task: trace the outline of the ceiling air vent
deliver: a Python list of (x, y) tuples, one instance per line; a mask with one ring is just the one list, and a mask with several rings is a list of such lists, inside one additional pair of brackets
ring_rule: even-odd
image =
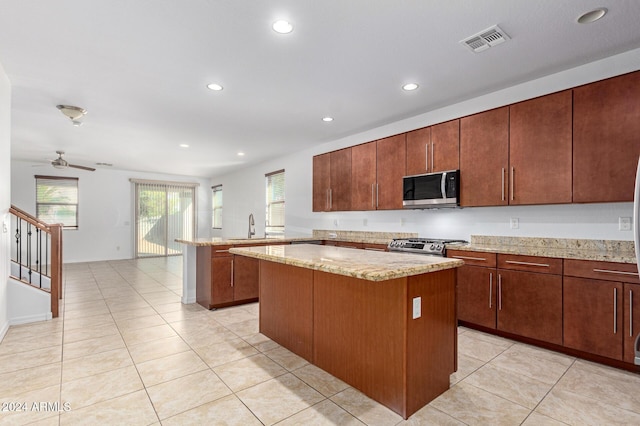
[(496, 25), (495, 25), (479, 33), (460, 41), (460, 43), (464, 45), (472, 51), (477, 53), (485, 50), (490, 47), (495, 46), (509, 40), (510, 37)]

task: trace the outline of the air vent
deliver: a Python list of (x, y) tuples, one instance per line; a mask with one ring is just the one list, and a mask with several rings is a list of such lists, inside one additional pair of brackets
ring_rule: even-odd
[(464, 45), (472, 51), (477, 53), (502, 43), (510, 39), (508, 35), (496, 25), (459, 42)]

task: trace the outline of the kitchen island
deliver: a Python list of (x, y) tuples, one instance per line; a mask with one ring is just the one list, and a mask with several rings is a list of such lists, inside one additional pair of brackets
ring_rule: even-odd
[(259, 260), (260, 332), (305, 359), (347, 383), (406, 418), (449, 388), (449, 377), (457, 368), (456, 294), (455, 289), (456, 268), (464, 264), (459, 260), (407, 254), (374, 252), (347, 248), (301, 244), (303, 245), (232, 248), (231, 253)]

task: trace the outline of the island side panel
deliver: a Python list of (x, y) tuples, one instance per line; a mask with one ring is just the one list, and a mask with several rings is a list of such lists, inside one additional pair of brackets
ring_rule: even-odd
[(405, 348), (407, 287), (405, 278), (376, 282), (318, 271), (314, 271), (314, 364), (356, 388), (404, 417), (405, 403)]
[(211, 294), (212, 290), (211, 259), (211, 246), (202, 246), (196, 248), (196, 302), (207, 309), (211, 309), (212, 305)]
[(286, 348), (312, 363), (313, 325), (313, 270), (268, 261), (260, 260), (260, 299), (259, 322), (260, 332)]
[[(450, 375), (456, 371), (457, 339), (455, 286), (456, 268), (441, 271), (408, 277), (408, 291), (407, 308), (409, 312), (407, 332), (407, 417), (412, 414), (450, 388)], [(421, 298), (421, 317), (412, 319), (413, 300), (416, 296)]]

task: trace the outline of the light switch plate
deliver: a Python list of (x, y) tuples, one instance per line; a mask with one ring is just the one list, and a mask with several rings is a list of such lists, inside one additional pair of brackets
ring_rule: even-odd
[(411, 318), (416, 319), (421, 317), (421, 297), (415, 297), (417, 298), (413, 298), (413, 314)]
[(631, 229), (631, 217), (619, 217), (619, 230), (622, 231), (630, 231)]

